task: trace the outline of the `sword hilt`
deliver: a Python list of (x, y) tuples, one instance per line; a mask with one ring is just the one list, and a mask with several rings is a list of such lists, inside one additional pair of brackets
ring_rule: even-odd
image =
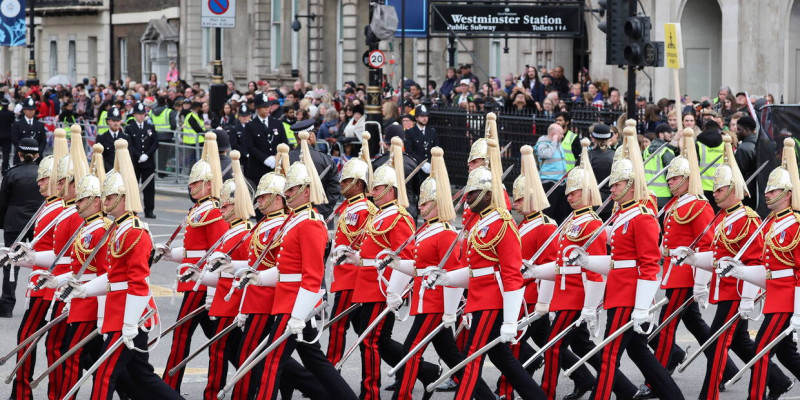
[(73, 286), (69, 285), (62, 291), (60, 296), (59, 297), (61, 301), (65, 301), (66, 299), (73, 290), (74, 288)]
[(347, 255), (344, 254), (340, 256), (335, 260), (335, 265), (341, 265), (343, 261), (347, 258)]
[(376, 267), (378, 271), (381, 271), (387, 267), (392, 262), (393, 258), (391, 255), (380, 261), (379, 263)]

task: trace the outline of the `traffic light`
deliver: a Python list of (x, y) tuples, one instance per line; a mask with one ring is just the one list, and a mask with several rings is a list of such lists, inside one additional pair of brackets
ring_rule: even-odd
[(606, 16), (606, 21), (599, 23), (598, 27), (602, 32), (606, 33), (606, 64), (611, 65), (622, 65), (627, 64), (624, 57), (624, 50), (626, 42), (624, 27), (626, 20), (630, 14), (629, 9), (631, 0), (599, 0), (601, 16), (604, 11)]
[(650, 40), (651, 28), (651, 22), (649, 17), (643, 16), (638, 16), (634, 17), (628, 17), (625, 21), (623, 30), (625, 38), (625, 43), (623, 51), (623, 56), (626, 64), (636, 66), (663, 66), (663, 42), (654, 42)]

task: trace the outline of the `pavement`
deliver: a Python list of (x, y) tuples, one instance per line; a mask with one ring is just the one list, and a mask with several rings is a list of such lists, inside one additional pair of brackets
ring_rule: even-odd
[[(184, 186), (158, 183), (156, 199), (155, 219), (143, 219), (148, 223), (155, 243), (164, 242), (183, 218), (191, 204)], [(177, 264), (163, 261), (151, 267), (151, 283), (160, 314), (166, 327), (175, 321), (181, 298), (172, 298), (171, 289), (174, 282)], [(206, 380), (208, 356), (204, 354), (189, 364), (180, 393), (187, 399), (201, 399)], [(16, 291), (17, 303), (12, 319), (0, 319), (0, 357), (16, 346), (16, 334), (25, 305), (24, 296), (24, 285), (19, 284)], [(701, 356), (683, 373), (675, 373), (674, 377), (687, 399), (698, 398), (705, 371), (705, 360)], [(171, 335), (167, 335), (149, 355), (152, 364), (158, 374), (162, 374), (169, 351)], [(344, 366), (342, 374), (357, 394), (361, 380), (360, 359), (356, 353)], [(722, 395), (722, 399), (745, 399), (750, 373)], [(621, 369), (635, 385), (643, 382), (642, 376), (627, 356), (622, 357)], [(700, 346), (681, 324), (677, 334), (677, 343), (682, 347), (691, 346), (690, 353)], [(483, 377), (493, 390), (500, 373), (488, 358), (484, 364)], [(392, 337), (399, 342), (404, 341), (412, 321), (397, 322)], [(559, 382), (557, 398), (559, 399), (573, 390), (573, 384), (563, 377)], [(37, 350), (37, 375), (45, 368), (43, 344)], [(198, 348), (206, 339), (199, 328), (192, 339), (192, 349)], [(5, 379), (13, 368), (13, 361), (0, 367), (0, 378)], [(34, 399), (46, 399), (46, 383), (35, 389)], [(702, 311), (705, 320), (711, 322), (715, 309), (713, 305)], [(385, 374), (391, 368), (384, 363), (381, 368), (384, 372), (382, 382), (384, 386), (394, 381)], [(438, 362), (435, 352), (430, 345), (425, 354), (426, 360)], [(5, 398), (12, 388), (8, 385), (0, 384), (0, 398)], [(800, 389), (795, 388), (783, 399), (800, 399)], [(79, 394), (78, 399), (87, 399), (90, 387), (88, 382)], [(453, 393), (435, 393), (432, 399), (448, 399), (453, 397)], [(750, 333), (754, 338), (760, 322), (750, 322)], [(415, 388), (414, 398), (422, 397), (422, 385), (418, 383)], [(350, 330), (347, 340), (348, 347), (355, 341), (356, 335)], [(327, 333), (320, 339), (324, 350), (327, 345)], [(541, 382), (541, 369), (535, 373), (534, 380)], [(381, 395), (389, 399), (392, 393), (384, 391)], [(732, 356), (739, 367), (745, 363)], [(180, 236), (174, 244), (180, 247)], [(229, 368), (229, 374), (233, 374), (233, 368)], [(600, 318), (605, 323), (605, 315)]]

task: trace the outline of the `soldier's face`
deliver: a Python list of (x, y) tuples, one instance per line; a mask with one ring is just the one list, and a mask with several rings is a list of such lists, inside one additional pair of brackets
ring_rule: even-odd
[[(567, 195), (567, 200), (570, 205), (573, 209), (578, 209), (583, 207), (582, 194), (582, 189), (578, 189), (571, 192)], [(612, 194), (613, 192), (613, 184), (612, 186)]]
[(226, 222), (232, 222), (235, 218), (236, 220), (234, 213), (232, 212), (234, 207), (234, 203), (226, 203), (220, 207), (220, 211)]
[(99, 197), (86, 197), (76, 201), (76, 207), (78, 211), (80, 216), (85, 219), (101, 211), (101, 201)]
[(522, 214), (522, 208), (523, 198), (519, 198), (521, 199), (514, 200), (513, 205), (512, 203), (513, 210), (517, 212), (518, 213)]
[(730, 191), (733, 189), (729, 186), (725, 186), (718, 189), (713, 192), (713, 196), (715, 201), (720, 208), (729, 208), (734, 205), (739, 201)]
[(40, 194), (47, 197), (47, 193), (49, 184), (49, 177), (46, 177), (41, 179), (37, 180), (37, 186), (38, 184)]
[(468, 167), (470, 172), (482, 165), (484, 164), (485, 160), (484, 158), (478, 158), (473, 160), (468, 163)]
[(792, 194), (790, 190), (779, 200), (775, 201), (778, 197), (782, 195), (785, 189), (776, 189), (765, 193), (765, 198), (769, 209), (774, 212), (778, 212), (783, 210), (789, 207), (791, 203), (791, 198)]
[(117, 193), (104, 197), (103, 208), (105, 212), (115, 218), (120, 216), (125, 213), (125, 199), (120, 197)]
[(674, 194), (681, 194), (687, 190), (688, 190), (689, 180), (682, 176), (675, 176), (671, 178), (667, 182), (671, 192)]

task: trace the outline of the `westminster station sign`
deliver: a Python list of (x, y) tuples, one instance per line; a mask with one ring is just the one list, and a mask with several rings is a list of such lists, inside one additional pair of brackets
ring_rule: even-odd
[(581, 31), (581, 14), (582, 8), (580, 2), (564, 2), (557, 5), (541, 5), (534, 3), (499, 5), (487, 5), (483, 2), (472, 4), (458, 4), (431, 1), (432, 11), (430, 15), (432, 21), (431, 36), (439, 36), (453, 32), (459, 34), (471, 36), (481, 36), (502, 34), (511, 36), (534, 35), (561, 36), (579, 36)]

